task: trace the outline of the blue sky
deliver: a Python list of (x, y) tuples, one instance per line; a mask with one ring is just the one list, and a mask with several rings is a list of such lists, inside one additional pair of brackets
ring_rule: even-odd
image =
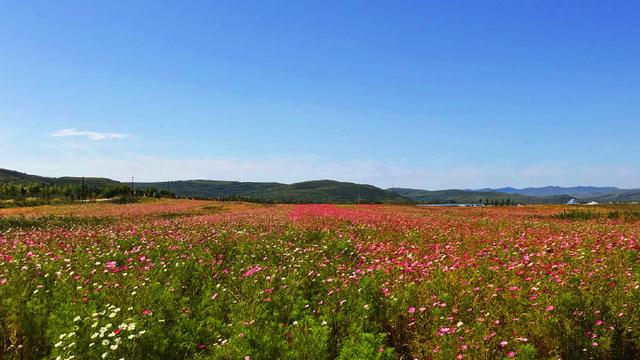
[(291, 182), (321, 178), (430, 189), (589, 184), (640, 187), (640, 16), (639, 1), (524, 0), (516, 1), (324, 1), (320, 2), (250, 1), (155, 2), (135, 1), (86, 2), (78, 1), (4, 1), (0, 3), (0, 167), (51, 176), (80, 175), (154, 181), (196, 178)]

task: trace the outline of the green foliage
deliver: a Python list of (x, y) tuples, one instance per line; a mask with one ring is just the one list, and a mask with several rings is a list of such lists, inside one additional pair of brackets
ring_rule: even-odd
[(575, 209), (571, 210), (565, 210), (559, 214), (555, 215), (556, 218), (564, 220), (588, 220), (597, 219), (601, 217), (600, 213), (595, 211), (579, 209)]
[(390, 360), (395, 358), (393, 348), (385, 347), (386, 343), (386, 336), (383, 334), (361, 333), (355, 332), (355, 334), (347, 338), (344, 343), (337, 358), (340, 360), (363, 359)]
[(87, 227), (93, 227), (101, 225), (106, 225), (115, 222), (115, 219), (106, 217), (90, 217), (68, 216), (61, 216), (47, 215), (49, 216), (30, 217), (18, 216), (4, 217), (0, 217), (0, 233), (7, 232), (14, 230), (41, 229), (39, 230), (59, 228), (69, 229)]

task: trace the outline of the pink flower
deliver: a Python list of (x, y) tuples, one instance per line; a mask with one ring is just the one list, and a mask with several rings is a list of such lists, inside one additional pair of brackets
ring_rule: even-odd
[(494, 332), (490, 333), (490, 334), (483, 337), (483, 340), (486, 341), (490, 340), (492, 338), (496, 335), (496, 332)]
[(257, 265), (253, 267), (249, 267), (245, 273), (242, 275), (245, 277), (249, 277), (254, 274), (263, 269), (263, 268), (258, 265)]
[(206, 347), (206, 345), (205, 344), (201, 342), (202, 343), (197, 344), (197, 348), (202, 350), (203, 349), (207, 348)]
[(500, 347), (504, 347), (503, 348), (507, 346), (508, 344), (508, 342), (503, 340), (504, 341), (502, 341), (499, 343)]
[(144, 309), (143, 311), (143, 315), (150, 316), (148, 315), (152, 315), (152, 311), (151, 310), (147, 308), (148, 309)]
[(512, 358), (515, 357), (516, 353), (513, 351), (508, 351), (510, 352), (506, 352), (508, 353), (506, 354), (508, 358)]
[(550, 306), (547, 306), (546, 310), (548, 311), (552, 311), (554, 310), (554, 306), (552, 305), (548, 305)]
[(248, 355), (244, 357), (244, 360), (251, 360), (250, 356)]
[(593, 341), (592, 346), (595, 347), (599, 346), (598, 342), (594, 342)]
[(599, 326), (603, 324), (603, 321), (601, 320), (596, 320), (595, 325)]
[(409, 307), (408, 310), (408, 312), (412, 314), (415, 313), (416, 309), (415, 307)]

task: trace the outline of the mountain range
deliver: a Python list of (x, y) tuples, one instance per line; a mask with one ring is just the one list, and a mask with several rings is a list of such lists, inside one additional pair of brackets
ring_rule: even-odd
[[(488, 188), (473, 190), (452, 189), (432, 191), (419, 189), (399, 188), (382, 189), (371, 185), (329, 180), (318, 180), (287, 184), (272, 182), (248, 182), (205, 180), (183, 180), (163, 182), (134, 182), (133, 187), (137, 189), (152, 187), (162, 190), (168, 190), (179, 196), (217, 199), (224, 198), (238, 198), (277, 202), (327, 203), (454, 203), (505, 202), (527, 204), (563, 204), (575, 198), (578, 202), (640, 202), (640, 189), (621, 189), (614, 187), (598, 187), (588, 186), (566, 187), (552, 186), (520, 189), (509, 187), (492, 189)], [(79, 185), (84, 179), (80, 177), (49, 177), (27, 174), (11, 170), (0, 169), (0, 183), (38, 183), (52, 185), (70, 184)], [(84, 177), (85, 185), (101, 188), (112, 185), (131, 185), (131, 183), (122, 183), (112, 179), (96, 177)]]
[(524, 204), (564, 204), (575, 197), (566, 194), (543, 196), (530, 196), (518, 194), (512, 194), (491, 190), (485, 190), (477, 191), (453, 189), (432, 191), (419, 189), (397, 188), (392, 188), (387, 190), (389, 190), (419, 203), (443, 204), (452, 203), (465, 203), (469, 204), (491, 202), (495, 201)]
[(570, 195), (575, 197), (600, 195), (605, 194), (612, 193), (622, 190), (615, 187), (605, 187), (583, 186), (570, 187), (548, 186), (544, 187), (532, 187), (517, 189), (519, 188), (507, 187), (494, 189), (488, 188), (476, 190), (477, 191), (492, 191), (510, 194), (518, 194), (530, 196), (542, 196), (565, 195)]

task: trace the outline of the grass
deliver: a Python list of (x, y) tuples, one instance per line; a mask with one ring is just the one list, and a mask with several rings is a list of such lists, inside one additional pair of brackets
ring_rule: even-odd
[(571, 220), (575, 221), (586, 220), (591, 220), (601, 218), (602, 214), (600, 212), (588, 210), (576, 209), (578, 210), (565, 210), (558, 214), (554, 215), (554, 217), (563, 220)]
[(95, 226), (111, 224), (116, 221), (115, 219), (106, 217), (86, 217), (70, 216), (48, 215), (47, 216), (29, 217), (22, 216), (0, 217), (0, 233), (9, 232), (13, 230), (25, 230), (29, 229), (34, 230), (41, 230), (57, 228), (70, 229), (84, 227), (95, 227)]
[(640, 206), (635, 204), (617, 204), (615, 205), (605, 205), (586, 208), (566, 209), (559, 213), (552, 215), (552, 217), (563, 220), (580, 221), (585, 221), (599, 219), (622, 220), (622, 221), (631, 222), (640, 220)]

